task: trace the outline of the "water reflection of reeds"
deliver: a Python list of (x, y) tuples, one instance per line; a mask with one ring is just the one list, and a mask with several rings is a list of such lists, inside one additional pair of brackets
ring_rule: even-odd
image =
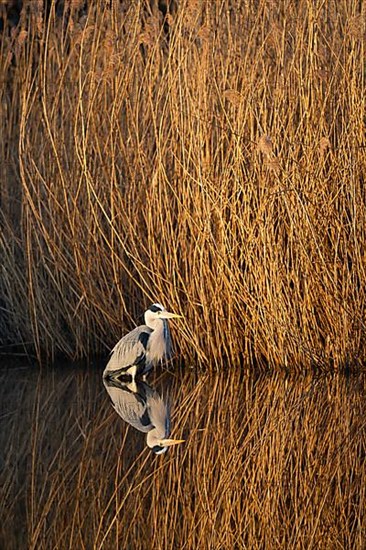
[(157, 386), (163, 393), (169, 391), (172, 408), (172, 436), (187, 438), (187, 442), (157, 457), (146, 447), (144, 435), (125, 425), (110, 406), (99, 372), (54, 371), (46, 374), (13, 370), (1, 375), (1, 400), (2, 404), (0, 442), (2, 520), (0, 530), (0, 546), (7, 548), (203, 548), (361, 548), (365, 547), (366, 483), (365, 460), (365, 377), (286, 378), (278, 376), (258, 378), (230, 375), (195, 377), (189, 374), (167, 380), (157, 378)]

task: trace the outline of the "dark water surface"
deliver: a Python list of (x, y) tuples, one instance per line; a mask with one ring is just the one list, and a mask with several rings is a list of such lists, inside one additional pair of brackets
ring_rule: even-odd
[(146, 446), (146, 436), (124, 422), (113, 409), (101, 378), (103, 365), (87, 369), (63, 367), (41, 371), (9, 365), (1, 370), (0, 483), (1, 493), (0, 547), (6, 549), (139, 549), (328, 548), (366, 548), (366, 542), (366, 380), (364, 376), (290, 377), (277, 375), (257, 378), (228, 371), (220, 375), (200, 376), (191, 373), (153, 374), (148, 382), (164, 397), (168, 396), (171, 406), (172, 436), (187, 441), (156, 457)]

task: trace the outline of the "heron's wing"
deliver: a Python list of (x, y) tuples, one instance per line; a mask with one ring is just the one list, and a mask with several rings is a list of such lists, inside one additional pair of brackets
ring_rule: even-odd
[(144, 360), (146, 352), (147, 343), (152, 330), (152, 329), (147, 326), (143, 325), (134, 329), (120, 340), (111, 351), (110, 359), (106, 367), (105, 371), (113, 371), (123, 369), (135, 365)]
[(119, 387), (105, 385), (111, 399), (113, 407), (123, 420), (138, 430), (147, 433), (153, 428), (151, 422), (145, 401), (138, 392), (131, 391), (128, 389), (128, 385)]

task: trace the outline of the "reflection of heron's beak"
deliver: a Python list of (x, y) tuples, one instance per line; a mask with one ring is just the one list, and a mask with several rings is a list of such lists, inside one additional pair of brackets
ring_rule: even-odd
[(173, 313), (166, 311), (162, 311), (160, 315), (160, 318), (166, 319), (179, 318), (183, 318), (183, 316), (178, 314)]
[(167, 447), (179, 444), (185, 442), (185, 440), (167, 439), (162, 439), (159, 441), (159, 445), (163, 447)]

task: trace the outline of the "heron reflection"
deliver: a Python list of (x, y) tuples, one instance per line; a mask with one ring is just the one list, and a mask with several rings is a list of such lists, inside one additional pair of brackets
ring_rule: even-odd
[(155, 389), (154, 389), (144, 381), (130, 380), (125, 381), (119, 378), (105, 378), (104, 376), (103, 381), (104, 385), (111, 399), (113, 407), (123, 420), (138, 430), (147, 434), (146, 439), (147, 446), (156, 454), (162, 454), (171, 446), (184, 442), (184, 440), (170, 439), (170, 419), (169, 408), (167, 404)]

